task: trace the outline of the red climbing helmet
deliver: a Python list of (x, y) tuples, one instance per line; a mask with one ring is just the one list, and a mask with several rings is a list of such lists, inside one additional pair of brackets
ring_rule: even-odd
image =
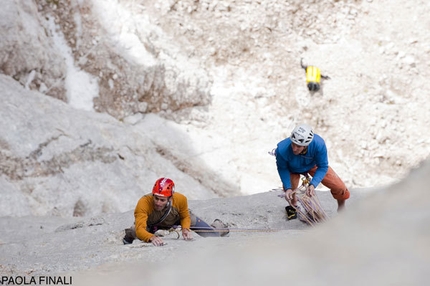
[(152, 193), (153, 194), (164, 197), (170, 197), (173, 195), (175, 186), (174, 182), (171, 179), (167, 178), (159, 178), (155, 183), (153, 188)]

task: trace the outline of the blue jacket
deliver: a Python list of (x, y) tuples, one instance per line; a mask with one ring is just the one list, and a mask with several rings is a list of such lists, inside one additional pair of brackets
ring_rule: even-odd
[(275, 156), (276, 158), (277, 169), (285, 190), (292, 188), (290, 177), (290, 173), (302, 174), (307, 172), (317, 165), (317, 169), (310, 183), (316, 188), (325, 176), (328, 170), (328, 160), (327, 149), (324, 141), (319, 135), (315, 134), (312, 141), (309, 145), (305, 154), (295, 155), (292, 150), (290, 137), (278, 143)]

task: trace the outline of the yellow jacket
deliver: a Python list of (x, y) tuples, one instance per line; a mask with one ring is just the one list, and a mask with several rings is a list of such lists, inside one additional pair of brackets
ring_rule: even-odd
[(320, 69), (314, 66), (307, 66), (305, 70), (306, 70), (306, 83), (312, 82), (315, 83), (319, 84), (321, 80), (321, 74)]
[[(152, 193), (144, 196), (139, 200), (134, 211), (136, 234), (137, 238), (146, 242), (154, 235), (148, 231), (147, 226), (155, 223), (163, 216), (167, 209), (160, 211), (154, 211), (153, 197)], [(176, 222), (180, 222), (182, 228), (190, 229), (191, 220), (188, 208), (187, 198), (182, 194), (175, 192), (171, 199), (171, 204), (172, 208), (168, 216), (163, 221), (158, 224), (158, 227), (162, 229), (167, 229), (173, 226)]]

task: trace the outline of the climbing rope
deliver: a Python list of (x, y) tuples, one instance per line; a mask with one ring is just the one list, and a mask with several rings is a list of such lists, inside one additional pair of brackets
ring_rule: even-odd
[(295, 190), (296, 196), (298, 201), (304, 209), (304, 212), (300, 207), (296, 208), (301, 220), (312, 226), (318, 223), (326, 221), (328, 218), (328, 216), (325, 211), (324, 211), (316, 194), (312, 196), (306, 195), (306, 190), (309, 185), (310, 181), (310, 177), (306, 174), (302, 179), (302, 185)]

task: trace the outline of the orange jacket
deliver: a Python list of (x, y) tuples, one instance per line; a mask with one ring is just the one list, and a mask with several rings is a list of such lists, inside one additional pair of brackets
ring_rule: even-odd
[[(146, 242), (154, 235), (148, 231), (147, 226), (156, 222), (162, 217), (166, 210), (158, 211), (154, 210), (153, 196), (152, 193), (144, 196), (139, 200), (134, 211), (136, 234), (137, 238)], [(173, 226), (175, 222), (180, 221), (181, 227), (184, 229), (190, 229), (191, 220), (188, 208), (187, 198), (182, 194), (175, 192), (171, 198), (172, 204), (171, 203), (172, 208), (168, 216), (159, 224), (160, 228), (169, 228)]]

